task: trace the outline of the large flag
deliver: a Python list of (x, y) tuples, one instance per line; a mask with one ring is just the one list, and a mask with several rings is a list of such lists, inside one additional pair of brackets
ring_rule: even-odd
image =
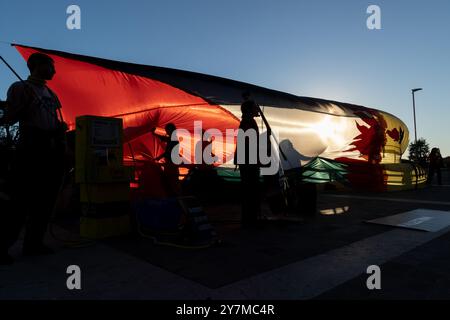
[[(408, 129), (402, 121), (389, 113), (362, 106), (328, 100), (298, 96), (224, 78), (187, 71), (115, 61), (52, 50), (18, 45), (14, 45), (26, 61), (33, 52), (45, 53), (54, 60), (57, 73), (48, 86), (58, 94), (63, 106), (63, 114), (70, 127), (74, 129), (75, 117), (82, 115), (93, 115), (123, 118), (125, 140), (124, 153), (126, 158), (133, 156), (134, 160), (149, 161), (163, 152), (163, 145), (149, 130), (154, 127), (162, 128), (170, 122), (192, 134), (196, 123), (201, 122), (203, 130), (216, 129), (224, 134), (224, 141), (220, 146), (213, 141), (213, 148), (222, 161), (226, 162), (233, 158), (235, 140), (226, 129), (238, 129), (241, 114), (242, 92), (250, 92), (251, 96), (261, 107), (274, 132), (278, 135), (279, 146), (287, 157), (280, 162), (285, 170), (299, 168), (319, 156), (346, 163), (357, 163), (374, 165), (399, 164), (402, 154), (408, 146)], [(182, 136), (183, 156), (193, 161), (192, 146), (196, 141)], [(378, 179), (385, 186), (386, 181)]]

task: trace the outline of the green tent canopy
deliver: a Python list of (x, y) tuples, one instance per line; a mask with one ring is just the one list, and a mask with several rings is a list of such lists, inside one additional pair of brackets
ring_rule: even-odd
[(301, 178), (302, 182), (317, 183), (317, 184), (321, 183), (338, 182), (345, 184), (347, 184), (348, 180), (346, 176), (348, 172), (347, 169), (347, 165), (336, 161), (319, 157), (316, 158), (300, 168)]
[[(319, 157), (316, 157), (308, 163), (300, 168), (292, 169), (286, 171), (286, 175), (288, 178), (292, 178), (304, 183), (314, 183), (319, 184), (323, 183), (338, 182), (345, 184), (349, 183), (346, 177), (348, 173), (347, 169), (347, 165), (333, 160)], [(231, 182), (236, 182), (240, 181), (240, 175), (239, 170), (219, 168), (217, 171), (218, 175), (226, 181)]]

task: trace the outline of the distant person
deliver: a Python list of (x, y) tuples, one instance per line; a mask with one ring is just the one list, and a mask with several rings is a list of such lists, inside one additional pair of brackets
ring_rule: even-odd
[(23, 255), (40, 255), (54, 253), (51, 249), (44, 244), (44, 237), (56, 200), (63, 176), (65, 150), (66, 146), (65, 135), (67, 127), (63, 120), (60, 112), (61, 104), (55, 93), (47, 86), (46, 82), (52, 79), (56, 73), (53, 60), (47, 55), (40, 53), (33, 53), (26, 62), (31, 74), (25, 82), (20, 81), (11, 85), (7, 93), (7, 104), (6, 121), (10, 126), (18, 121), (20, 135), (16, 150), (16, 157), (12, 169), (12, 210), (2, 214), (0, 248), (0, 263), (9, 264), (13, 262), (12, 258), (8, 255), (8, 249), (17, 241), (21, 228), (25, 225), (25, 235), (23, 250)]
[[(250, 142), (247, 138), (244, 146), (244, 159), (238, 159), (236, 150), (235, 157), (235, 164), (239, 166), (241, 181), (241, 189), (242, 217), (241, 219), (243, 227), (251, 227), (256, 225), (261, 211), (261, 206), (260, 165), (257, 159), (256, 164), (250, 163)], [(243, 98), (243, 102), (241, 106), (242, 118), (240, 122), (239, 128), (246, 132), (249, 130), (254, 130), (256, 134), (257, 142), (256, 152), (259, 152), (259, 129), (257, 124), (255, 118), (259, 116), (259, 107), (254, 101), (250, 99), (250, 92), (244, 92), (242, 96)], [(241, 147), (238, 140), (237, 150)], [(255, 156), (258, 160), (258, 154)]]
[(435, 173), (437, 174), (438, 182), (439, 185), (442, 185), (442, 182), (441, 169), (443, 166), (443, 161), (442, 157), (438, 148), (433, 148), (430, 153), (429, 158), (429, 169), (428, 180), (428, 184), (431, 184), (433, 180)]
[(178, 165), (173, 162), (172, 155), (173, 152), (179, 152), (179, 141), (177, 140), (173, 141), (172, 138), (173, 133), (177, 130), (176, 126), (172, 123), (168, 123), (165, 127), (166, 136), (156, 133), (156, 128), (152, 128), (151, 131), (161, 142), (165, 143), (165, 147), (164, 152), (155, 158), (154, 160), (158, 162), (162, 159), (164, 159), (163, 171), (164, 169), (163, 181), (166, 192), (169, 196), (175, 196), (180, 194), (179, 171)]

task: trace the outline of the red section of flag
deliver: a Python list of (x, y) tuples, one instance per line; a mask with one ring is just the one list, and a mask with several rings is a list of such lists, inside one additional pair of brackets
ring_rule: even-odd
[(382, 157), (382, 153), (387, 141), (386, 138), (386, 131), (387, 125), (383, 116), (378, 111), (367, 111), (372, 115), (369, 117), (362, 112), (355, 112), (368, 126), (355, 123), (360, 133), (359, 135), (355, 137), (352, 143), (353, 147), (348, 150), (350, 151), (359, 151), (362, 157), (372, 164), (380, 164)]
[(399, 142), (400, 140), (400, 134), (398, 130), (397, 129), (397, 128), (392, 129), (394, 130), (388, 130), (386, 131), (387, 133), (394, 141)]
[[(167, 123), (174, 123), (177, 128), (187, 130), (192, 133), (194, 126), (194, 121), (202, 121), (203, 129), (216, 128), (225, 133), (227, 129), (237, 129), (240, 121), (230, 113), (218, 105), (210, 104), (204, 99), (159, 81), (144, 77), (106, 68), (95, 64), (77, 60), (60, 55), (43, 52), (51, 57), (55, 62), (56, 76), (47, 84), (59, 97), (63, 107), (62, 114), (72, 130), (77, 116), (92, 115), (123, 118), (125, 143), (124, 150), (125, 157), (151, 161), (152, 158), (158, 156), (163, 150), (161, 143), (150, 133), (150, 129), (154, 127), (164, 128)], [(15, 45), (17, 49), (26, 61), (32, 53), (39, 52), (37, 49)], [(149, 171), (141, 176), (149, 176)], [(149, 180), (156, 175), (150, 174)], [(223, 157), (232, 155), (224, 154)]]

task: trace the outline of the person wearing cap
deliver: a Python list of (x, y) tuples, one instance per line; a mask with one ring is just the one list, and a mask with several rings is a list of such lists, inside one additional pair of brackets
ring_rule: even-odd
[(18, 122), (20, 135), (16, 150), (16, 158), (13, 163), (13, 179), (11, 183), (11, 198), (12, 206), (11, 210), (3, 215), (0, 239), (0, 264), (13, 264), (13, 259), (8, 253), (9, 247), (15, 243), (23, 226), (25, 226), (25, 236), (23, 246), (23, 255), (38, 255), (54, 253), (51, 249), (44, 244), (44, 238), (62, 181), (63, 175), (65, 146), (65, 134), (67, 126), (62, 119), (61, 110), (61, 104), (55, 93), (45, 84), (53, 78), (56, 72), (53, 59), (43, 53), (34, 53), (26, 60), (30, 75), (27, 80), (13, 83), (7, 93), (7, 102), (8, 106), (5, 114), (6, 122), (10, 125)]

